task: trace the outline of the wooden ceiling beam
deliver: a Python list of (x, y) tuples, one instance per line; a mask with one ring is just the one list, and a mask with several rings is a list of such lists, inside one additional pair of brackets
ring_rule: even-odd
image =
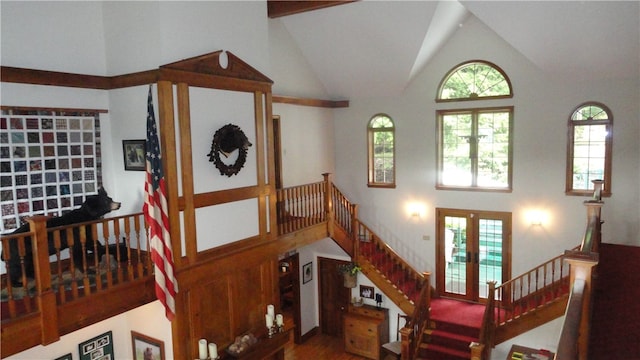
[(295, 14), (315, 10), (333, 6), (351, 3), (358, 0), (348, 0), (326, 1), (298, 1), (268, 0), (267, 2), (268, 18), (276, 18)]

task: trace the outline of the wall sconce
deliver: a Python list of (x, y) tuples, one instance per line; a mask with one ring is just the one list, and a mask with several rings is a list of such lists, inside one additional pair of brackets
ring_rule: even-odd
[(547, 216), (547, 215), (544, 211), (538, 210), (529, 210), (526, 216), (528, 221), (530, 225), (535, 226), (541, 226), (545, 223)]
[(406, 207), (406, 210), (411, 219), (416, 220), (418, 220), (423, 217), (426, 213), (426, 207), (424, 204), (416, 202), (412, 202), (414, 203), (408, 203)]

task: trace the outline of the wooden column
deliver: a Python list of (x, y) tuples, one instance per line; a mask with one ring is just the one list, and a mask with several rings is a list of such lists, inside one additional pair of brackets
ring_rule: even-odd
[(30, 229), (36, 233), (32, 240), (32, 249), (34, 256), (34, 273), (36, 281), (36, 299), (41, 320), (41, 340), (43, 345), (47, 345), (59, 340), (58, 323), (56, 297), (51, 287), (51, 271), (49, 262), (48, 241), (48, 235), (46, 225), (47, 217), (38, 215), (27, 219), (30, 225)]
[(579, 251), (565, 251), (565, 259), (570, 265), (570, 284), (574, 284), (575, 280), (581, 280), (585, 282), (582, 304), (581, 315), (577, 347), (578, 347), (578, 359), (583, 360), (588, 360), (588, 346), (590, 331), (589, 331), (591, 319), (591, 301), (593, 288), (592, 277), (592, 272), (595, 265), (597, 265), (599, 257), (597, 253), (592, 253), (586, 254)]
[(331, 174), (329, 173), (323, 173), (324, 189), (324, 201), (325, 213), (327, 224), (327, 234), (330, 238), (334, 236), (334, 225), (335, 215), (333, 205)]

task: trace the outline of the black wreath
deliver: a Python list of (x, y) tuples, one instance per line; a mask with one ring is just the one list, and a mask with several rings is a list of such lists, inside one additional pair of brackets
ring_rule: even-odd
[[(228, 124), (217, 130), (213, 137), (211, 148), (211, 152), (208, 154), (210, 162), (214, 162), (214, 164), (221, 174), (230, 177), (237, 174), (245, 164), (247, 153), (247, 149), (252, 145), (242, 130), (236, 125)], [(223, 162), (220, 157), (220, 153), (227, 157), (238, 148), (238, 157), (233, 164), (228, 165)]]

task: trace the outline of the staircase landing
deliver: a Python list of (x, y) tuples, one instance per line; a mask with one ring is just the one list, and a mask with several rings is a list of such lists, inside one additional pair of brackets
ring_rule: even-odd
[(441, 298), (431, 299), (430, 322), (430, 326), (424, 333), (419, 355), (421, 359), (470, 359), (470, 351), (469, 346), (471, 342), (478, 341), (484, 313), (485, 309), (485, 305), (451, 299)]

